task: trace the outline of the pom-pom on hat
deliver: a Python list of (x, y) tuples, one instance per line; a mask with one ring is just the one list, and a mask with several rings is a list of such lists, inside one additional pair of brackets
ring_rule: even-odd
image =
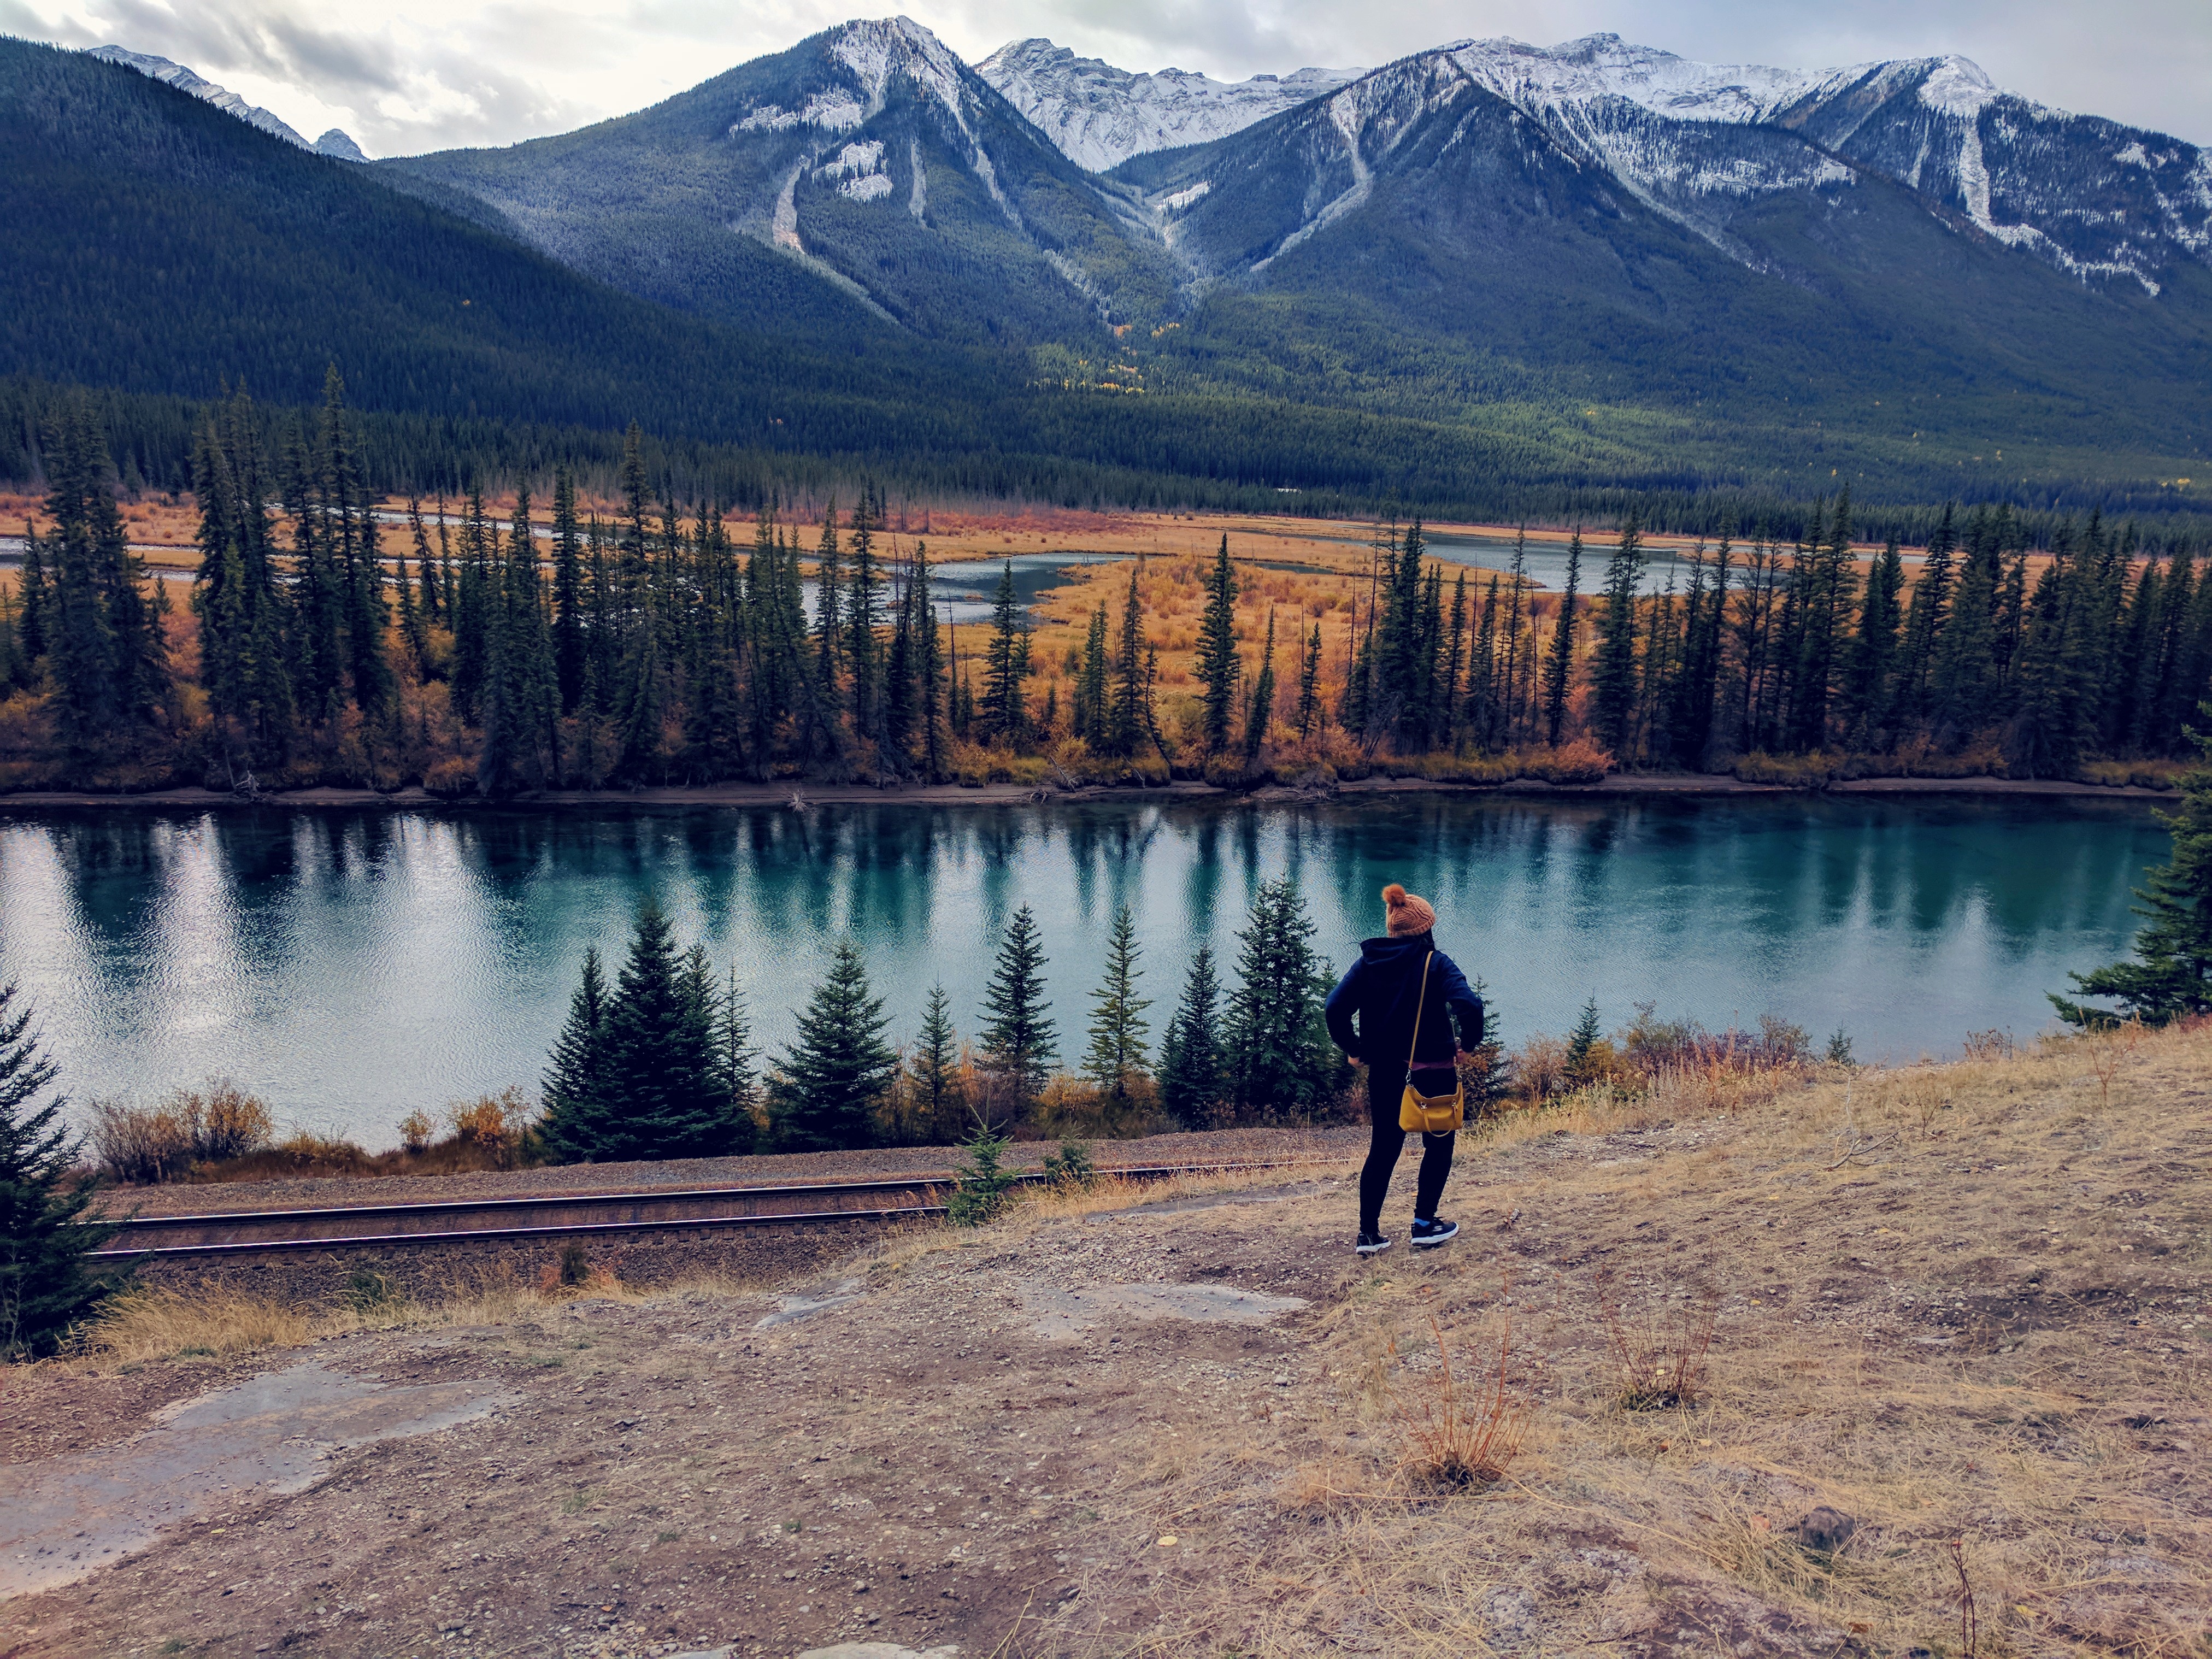
[(1429, 902), (1417, 896), (1409, 895), (1402, 885), (1394, 883), (1383, 887), (1382, 893), (1387, 913), (1387, 934), (1393, 938), (1417, 937), (1433, 930), (1437, 915)]

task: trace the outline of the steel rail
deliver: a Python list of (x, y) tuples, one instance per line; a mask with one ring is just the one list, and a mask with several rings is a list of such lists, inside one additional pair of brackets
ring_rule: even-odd
[[(945, 1213), (944, 1190), (957, 1184), (951, 1173), (832, 1182), (654, 1189), (265, 1210), (244, 1210), (121, 1218), (115, 1238), (89, 1255), (114, 1261), (205, 1255), (236, 1256), (290, 1250), (525, 1240), (580, 1234), (647, 1233), (678, 1229), (920, 1218)], [(1136, 1182), (1158, 1182), (1182, 1176), (1263, 1172), (1339, 1163), (1337, 1158), (1102, 1167), (1099, 1176)], [(1015, 1184), (1035, 1186), (1052, 1179), (1039, 1171), (1016, 1175)]]

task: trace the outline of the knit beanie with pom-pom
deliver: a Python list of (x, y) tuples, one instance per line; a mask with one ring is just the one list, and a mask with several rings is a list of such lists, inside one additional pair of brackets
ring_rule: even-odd
[(1392, 938), (1415, 938), (1433, 930), (1437, 914), (1429, 902), (1418, 896), (1409, 895), (1402, 885), (1393, 883), (1381, 890), (1387, 911), (1387, 934)]

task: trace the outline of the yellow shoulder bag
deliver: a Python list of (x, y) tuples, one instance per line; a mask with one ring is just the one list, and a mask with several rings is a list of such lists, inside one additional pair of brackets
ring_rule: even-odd
[(1423, 1096), (1413, 1088), (1412, 1078), (1421, 1018), (1425, 1010), (1426, 981), (1433, 952), (1425, 961), (1413, 1043), (1409, 1049), (1407, 1082), (1401, 1097), (1400, 1124), (1401, 1130), (1436, 1133), (1455, 1133), (1464, 1125), (1464, 1084), (1458, 1085), (1449, 1096)]

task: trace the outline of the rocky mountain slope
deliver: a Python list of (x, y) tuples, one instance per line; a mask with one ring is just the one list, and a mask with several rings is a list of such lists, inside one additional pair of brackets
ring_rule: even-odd
[(1283, 77), (1263, 74), (1234, 84), (1171, 67), (1156, 74), (1129, 72), (1038, 38), (1011, 41), (976, 64), (976, 71), (1079, 166), (1100, 173), (1137, 154), (1212, 141), (1331, 91), (1356, 78), (1362, 71), (1309, 67)]
[(653, 299), (754, 326), (849, 327), (853, 313), (952, 341), (1022, 344), (1097, 335), (1103, 324), (1172, 307), (1177, 272), (1132, 193), (1097, 185), (926, 28), (903, 19), (849, 23), (718, 76), (654, 107), (578, 132), (496, 150), (451, 151), (386, 164), (386, 175), (434, 183), (481, 198), (530, 240), (562, 260)]
[[(2022, 252), (2068, 275), (2096, 283), (2119, 277), (2156, 296), (2178, 265), (2212, 264), (2212, 157), (2181, 141), (2097, 117), (2071, 115), (2002, 91), (1965, 58), (1909, 59), (1808, 73), (1747, 65), (1705, 65), (1602, 34), (1547, 49), (1508, 40), (1466, 40), (1388, 65), (1311, 104), (1149, 177), (1172, 239), (1216, 274), (1249, 274), (1353, 211), (1383, 174), (1404, 167), (1442, 124), (1469, 133), (1503, 116), (1509, 147), (1607, 180), (1638, 203), (1756, 270), (1774, 265), (1742, 222), (1779, 198), (1807, 208), (1876, 180), (1907, 191), (1923, 210), (1956, 229)], [(1253, 240), (1261, 227), (1242, 216), (1231, 242), (1209, 241), (1204, 227), (1225, 216), (1217, 190), (1235, 187), (1255, 162), (1273, 174), (1293, 152), (1309, 157), (1292, 191), (1278, 178), (1272, 239)]]
[(351, 137), (340, 129), (331, 128), (312, 143), (268, 109), (249, 104), (238, 94), (198, 75), (194, 70), (165, 58), (130, 51), (116, 44), (90, 49), (87, 55), (131, 68), (206, 102), (259, 130), (301, 149), (348, 161), (365, 161), (368, 159)]

